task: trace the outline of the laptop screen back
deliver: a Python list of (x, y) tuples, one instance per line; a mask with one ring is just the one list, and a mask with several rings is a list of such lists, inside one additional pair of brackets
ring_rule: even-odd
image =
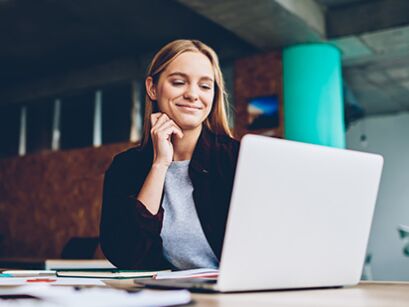
[(218, 285), (220, 291), (239, 291), (352, 285), (358, 283), (361, 275), (381, 174), (383, 158), (378, 155), (332, 148), (252, 135), (247, 135), (242, 140), (222, 255)]

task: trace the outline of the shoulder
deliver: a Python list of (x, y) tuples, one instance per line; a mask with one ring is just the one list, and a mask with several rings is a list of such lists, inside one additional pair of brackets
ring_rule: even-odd
[(133, 147), (116, 155), (105, 173), (105, 186), (108, 187), (112, 186), (118, 192), (130, 195), (136, 192), (135, 190), (143, 181), (150, 168), (152, 157), (149, 148)]
[(201, 153), (206, 156), (215, 156), (213, 155), (221, 156), (225, 156), (234, 157), (238, 155), (239, 146), (240, 142), (236, 140), (225, 134), (221, 134), (211, 131), (208, 127), (204, 126), (197, 145), (196, 147), (197, 151)]
[(209, 155), (212, 166), (216, 172), (215, 173), (222, 181), (229, 182), (234, 174), (238, 159), (240, 142), (237, 140), (232, 138), (227, 135), (217, 135), (213, 135), (214, 141)]
[(123, 162), (128, 161), (134, 159), (134, 158), (142, 155), (144, 150), (144, 148), (140, 146), (136, 146), (129, 148), (115, 155), (114, 158), (115, 161), (119, 161)]
[(126, 150), (115, 155), (111, 164), (107, 170), (124, 170), (131, 169), (138, 166), (146, 164), (152, 157), (151, 151), (146, 145), (145, 147), (139, 146), (132, 147)]
[(238, 156), (239, 152), (240, 143), (238, 140), (234, 139), (227, 135), (213, 134), (212, 132), (211, 137), (209, 155), (211, 157), (210, 160), (221, 169), (224, 169), (232, 167), (234, 168), (237, 163)]
[(240, 142), (237, 140), (226, 135), (214, 135), (214, 138), (215, 142), (214, 142), (216, 149), (217, 147), (220, 151), (227, 152), (233, 155), (237, 155), (239, 150)]
[(217, 143), (232, 146), (239, 146), (240, 142), (238, 140), (231, 137), (227, 135), (223, 135), (215, 134), (215, 138)]

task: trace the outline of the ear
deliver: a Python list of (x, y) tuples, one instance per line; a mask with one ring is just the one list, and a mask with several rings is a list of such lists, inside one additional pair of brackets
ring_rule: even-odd
[(151, 76), (150, 76), (146, 78), (145, 82), (146, 92), (150, 99), (153, 101), (157, 100), (156, 92), (156, 88), (153, 82), (153, 80)]

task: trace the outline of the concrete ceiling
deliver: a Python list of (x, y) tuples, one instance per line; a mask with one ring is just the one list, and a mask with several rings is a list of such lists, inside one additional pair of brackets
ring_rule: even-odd
[(341, 49), (343, 56), (343, 70), (346, 83), (368, 115), (391, 113), (409, 110), (409, 1), (405, 0), (267, 0), (248, 1), (244, 0), (177, 0), (181, 3), (232, 32), (251, 44), (263, 50), (275, 49), (298, 43), (329, 41)]
[[(96, 1), (86, 0), (0, 0), (0, 104), (8, 102), (2, 100), (2, 93), (19, 88), (45, 78), (51, 79), (55, 76), (59, 76), (108, 63), (115, 60), (128, 58), (145, 59), (164, 44), (176, 38), (197, 38), (215, 46), (222, 59), (227, 60), (256, 50), (253, 46), (239, 38), (221, 26), (214, 23), (175, 1), (161, 0), (138, 1), (132, 0), (100, 0)], [(10, 98), (17, 95), (5, 95)], [(141, 71), (135, 71), (137, 76)], [(143, 75), (145, 68), (141, 68)]]
[(101, 0), (97, 1), (83, 0), (0, 0), (0, 93), (19, 86), (42, 78), (63, 74), (108, 62), (113, 59), (131, 57), (142, 58), (166, 42), (175, 38), (198, 38), (215, 47), (225, 62), (250, 53), (279, 49), (295, 43), (328, 41), (342, 49), (344, 74), (346, 82), (367, 114), (382, 114), (409, 110), (409, 27), (409, 1), (405, 0), (210, 0), (151, 0), (147, 1), (123, 0)]

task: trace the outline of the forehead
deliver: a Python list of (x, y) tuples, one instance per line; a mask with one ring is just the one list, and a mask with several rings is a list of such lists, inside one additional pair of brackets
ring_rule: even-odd
[(187, 75), (191, 77), (207, 77), (214, 78), (214, 73), (212, 65), (209, 59), (203, 54), (199, 52), (185, 52), (176, 57), (166, 68), (164, 72), (165, 76), (171, 74), (175, 72), (179, 72)]

